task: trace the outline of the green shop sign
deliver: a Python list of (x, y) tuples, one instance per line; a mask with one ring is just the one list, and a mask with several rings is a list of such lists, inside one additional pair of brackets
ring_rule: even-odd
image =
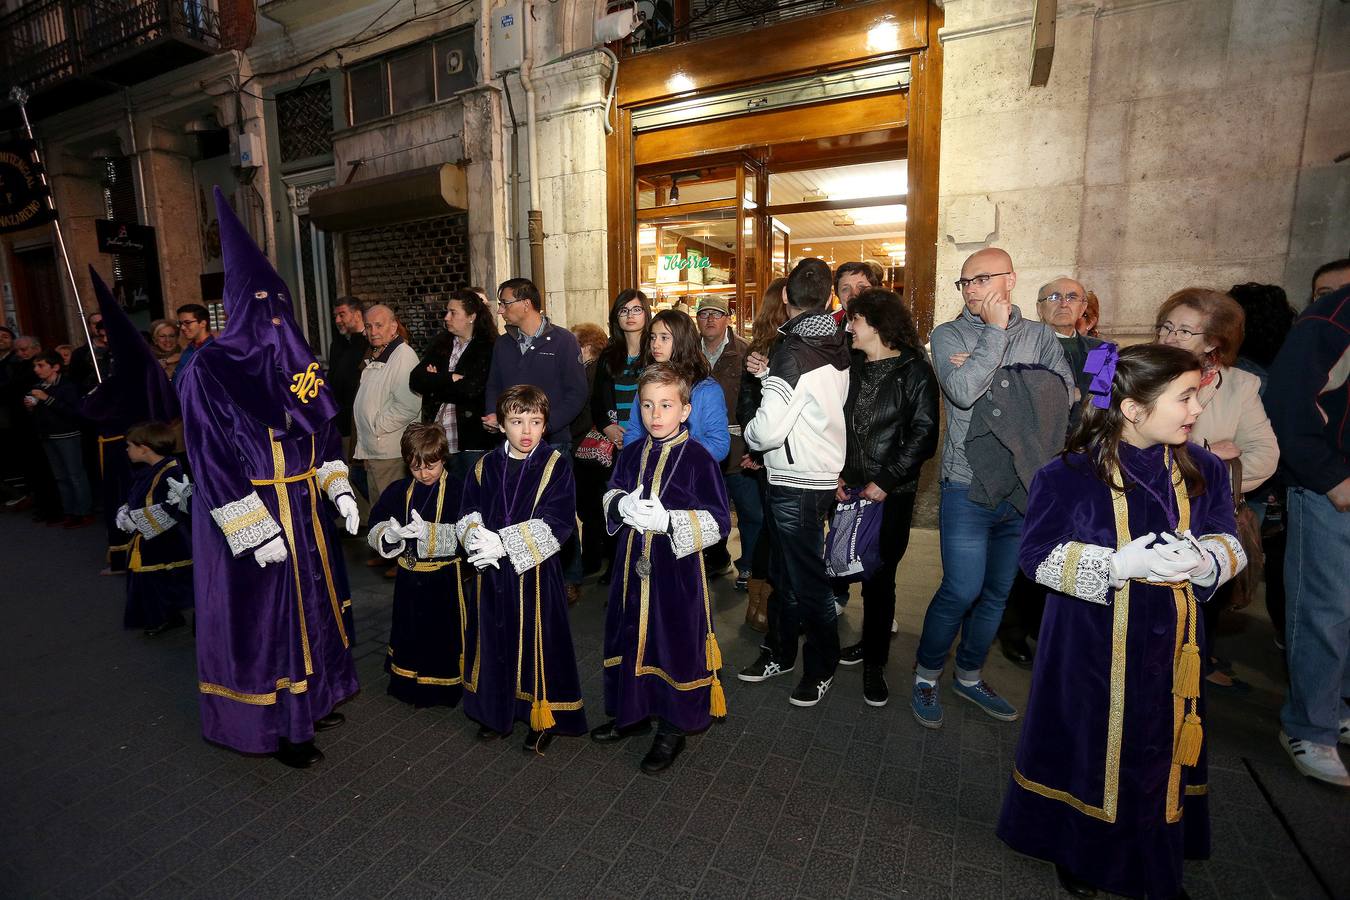
[(691, 252), (690, 256), (686, 258), (676, 254), (662, 255), (660, 265), (662, 271), (671, 271), (697, 269), (710, 269), (712, 264), (709, 258)]

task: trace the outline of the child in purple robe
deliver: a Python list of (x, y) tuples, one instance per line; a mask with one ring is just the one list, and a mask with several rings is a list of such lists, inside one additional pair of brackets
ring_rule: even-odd
[(186, 499), (179, 504), (175, 490), (185, 477), (182, 467), (173, 454), (178, 437), (172, 426), (159, 422), (144, 422), (127, 430), (125, 456), (136, 466), (125, 502), (116, 510), (116, 527), (130, 536), (128, 546), (128, 569), (124, 627), (144, 629), (146, 636), (154, 637), (186, 623), (180, 611), (193, 606), (193, 580), (190, 538), (186, 527), (188, 508)]
[(1039, 470), (1031, 485), (1020, 557), (1023, 572), (1049, 589), (1025, 718), (997, 834), (1014, 850), (1055, 863), (1062, 887), (1076, 896), (1093, 896), (1098, 889), (1129, 896), (1169, 899), (1183, 895), (1182, 862), (1209, 856), (1208, 792), (1199, 655), (1204, 621), (1196, 609), (1247, 563), (1236, 530), (1228, 469), (1215, 455), (1187, 441), (1201, 409), (1196, 399), (1201, 372), (1195, 356), (1173, 347), (1146, 345), (1122, 349), (1107, 343), (1088, 355), (1093, 394), (1063, 455)]
[(474, 581), (468, 631), (465, 635), (465, 713), (480, 724), (479, 739), (490, 740), (510, 734), (516, 720), (529, 724), (524, 750), (543, 753), (555, 734), (578, 735), (587, 732), (558, 550), (576, 528), (575, 484), (567, 459), (544, 442), (550, 405), (543, 391), (531, 385), (516, 385), (497, 398), (496, 416), (508, 439), (503, 446), (484, 455), (465, 480), (461, 516), (455, 530), (478, 574)]
[(411, 474), (387, 487), (370, 512), (369, 545), (384, 558), (398, 558), (390, 639), (384, 666), (389, 675), (388, 694), (415, 706), (458, 705), (462, 692), (465, 597), (454, 525), (459, 516), (462, 485), (444, 470), (449, 451), (446, 434), (439, 425), (416, 423), (407, 427), (401, 439), (401, 452)]
[(647, 438), (624, 446), (604, 500), (608, 531), (617, 537), (615, 572), (606, 613), (604, 678), (606, 710), (614, 718), (591, 733), (592, 740), (606, 744), (649, 731), (652, 716), (657, 720), (656, 737), (639, 767), (650, 774), (668, 769), (685, 745), (685, 732), (706, 730), (712, 719), (726, 716), (725, 698), (718, 674), (722, 662), (711, 615), (711, 601), (702, 549), (716, 544), (730, 529), (729, 507), (719, 463), (685, 426), (691, 411), (689, 382), (670, 366), (657, 363), (645, 370), (638, 383), (638, 405)]

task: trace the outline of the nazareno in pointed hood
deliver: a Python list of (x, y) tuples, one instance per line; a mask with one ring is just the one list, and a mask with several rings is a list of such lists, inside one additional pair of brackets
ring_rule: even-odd
[(137, 423), (152, 420), (168, 423), (181, 418), (177, 395), (150, 346), (95, 269), (90, 265), (90, 273), (108, 341), (109, 354), (114, 363), (102, 382), (82, 400), (81, 411), (87, 418), (113, 429), (123, 430)]
[(201, 367), (245, 414), (276, 431), (296, 437), (314, 433), (335, 417), (338, 408), (327, 378), (295, 319), (288, 288), (236, 215), (218, 187), (213, 189), (217, 210), (225, 274), (223, 302), (229, 320), (219, 336), (196, 353), (189, 365)]

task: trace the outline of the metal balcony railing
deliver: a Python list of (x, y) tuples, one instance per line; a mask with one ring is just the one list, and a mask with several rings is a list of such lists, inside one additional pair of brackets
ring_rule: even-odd
[[(657, 2), (638, 2), (637, 7), (648, 14), (647, 23), (624, 48), (629, 55), (668, 46), (738, 33), (792, 19), (811, 16), (851, 4), (856, 0), (672, 0), (657, 0)], [(622, 4), (610, 4), (612, 8)]]
[[(220, 18), (212, 0), (32, 0), (0, 19), (0, 88), (18, 85), (36, 94), (80, 76), (95, 76), (127, 84), (220, 49)], [(166, 54), (158, 67), (153, 61), (111, 72), (106, 69), (152, 52), (158, 45), (173, 45), (179, 52)]]

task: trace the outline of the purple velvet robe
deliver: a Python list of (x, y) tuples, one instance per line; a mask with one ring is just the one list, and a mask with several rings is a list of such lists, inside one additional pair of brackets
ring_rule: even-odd
[[(605, 625), (604, 650), (604, 680), (606, 711), (622, 728), (656, 715), (685, 732), (703, 730), (710, 724), (714, 691), (719, 695), (718, 716), (726, 714), (716, 664), (719, 657), (711, 614), (711, 598), (701, 550), (718, 542), (730, 529), (729, 507), (720, 465), (683, 426), (677, 434), (662, 441), (648, 437), (622, 448), (604, 500), (608, 530), (618, 538)], [(643, 486), (642, 498), (657, 496), (672, 518), (669, 533), (640, 533), (623, 523), (617, 508), (619, 499)], [(646, 579), (639, 573), (649, 565)]]
[[(460, 516), (462, 484), (444, 472), (438, 482), (426, 486), (412, 478), (404, 478), (388, 486), (370, 512), (369, 544), (387, 558), (397, 557), (391, 630), (384, 668), (389, 675), (388, 694), (415, 706), (458, 705), (462, 694), (464, 656), (463, 647), (467, 600), (462, 576), (467, 567), (457, 555), (455, 524)], [(409, 523), (412, 509), (429, 525), (426, 538), (412, 542), (391, 533), (390, 518), (401, 526)]]
[(574, 480), (568, 460), (545, 445), (536, 448), (524, 461), (508, 460), (504, 446), (485, 454), (465, 480), (462, 507), (456, 535), (463, 547), (472, 528), (483, 527), (498, 533), (509, 554), (471, 577), (469, 625), (465, 637), (465, 714), (498, 733), (510, 733), (516, 720), (529, 724), (536, 702), (547, 705), (556, 723), (551, 730), (562, 735), (581, 735), (587, 731), (559, 555), (561, 546), (575, 530), (576, 512)]
[(1185, 711), (1204, 717), (1203, 696), (1189, 706), (1173, 694), (1174, 672), (1184, 642), (1196, 638), (1203, 647), (1202, 618), (1168, 586), (1135, 580), (1116, 590), (1110, 587), (1109, 553), (1148, 532), (1190, 528), (1220, 567), (1214, 586), (1193, 588), (1196, 601), (1204, 601), (1246, 564), (1236, 534), (1232, 496), (1226, 467), (1207, 450), (1189, 446), (1208, 487), (1200, 496), (1188, 497), (1184, 484), (1174, 491), (1169, 474), (1170, 448), (1137, 449), (1121, 443), (1121, 463), (1134, 486), (1119, 496), (1096, 476), (1082, 455), (1056, 459), (1041, 469), (1032, 482), (1020, 556), (1023, 572), (1049, 586), (1030, 693), (1010, 784), (997, 834), (1016, 851), (1057, 863), (1098, 888), (1127, 896), (1174, 897), (1182, 890), (1182, 858), (1206, 858), (1209, 852), (1208, 787), (1204, 745), (1194, 766), (1179, 764), (1179, 736)]
[(134, 472), (124, 505), (137, 530), (128, 535), (121, 530), (128, 547), (127, 594), (123, 626), (130, 628), (152, 628), (164, 624), (176, 611), (193, 606), (192, 556), (189, 531), (186, 527), (187, 516), (177, 506), (168, 502), (169, 478), (181, 479), (185, 472), (177, 458), (169, 457), (152, 466), (139, 466)]
[[(279, 737), (297, 743), (312, 739), (314, 723), (359, 689), (350, 649), (353, 640), (349, 591), (340, 541), (322, 494), (333, 500), (350, 490), (335, 428), (330, 420), (315, 433), (278, 434), (245, 414), (214, 381), (205, 356), (215, 343), (202, 350), (180, 380), (185, 440), (196, 482), (192, 501), (200, 704), (205, 738), (244, 752), (274, 753)], [(252, 551), (281, 535), (289, 551), (286, 561), (259, 568)]]

